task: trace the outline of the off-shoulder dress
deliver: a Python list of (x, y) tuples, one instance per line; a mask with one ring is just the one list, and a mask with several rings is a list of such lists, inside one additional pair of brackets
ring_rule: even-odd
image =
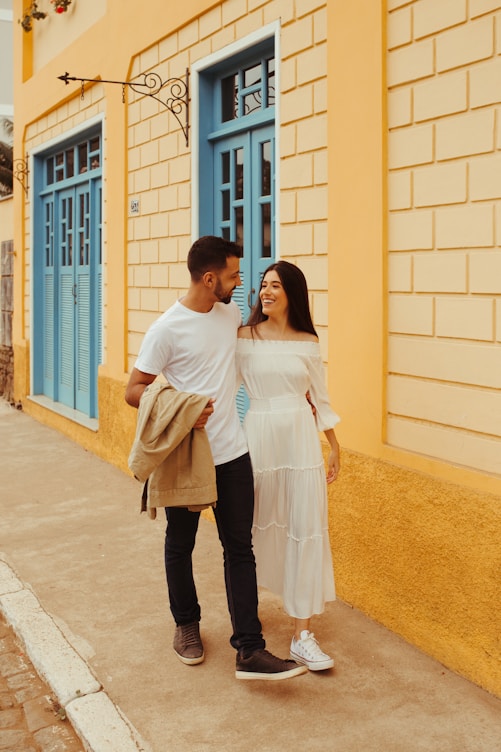
[[(335, 587), (328, 527), (328, 506), (325, 469), (318, 432), (332, 428), (341, 420), (330, 407), (319, 343), (311, 340), (266, 340), (239, 338), (236, 350), (238, 382), (243, 382), (250, 399), (250, 406), (244, 418), (244, 426), (253, 468), (255, 484), (255, 501), (253, 540), (259, 585), (282, 597), (285, 611), (293, 617), (303, 619), (323, 612), (325, 602), (335, 600)], [(315, 417), (305, 395), (308, 391), (316, 408)]]

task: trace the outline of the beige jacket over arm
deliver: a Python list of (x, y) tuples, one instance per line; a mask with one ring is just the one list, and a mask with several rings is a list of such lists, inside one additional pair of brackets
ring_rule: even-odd
[(194, 510), (214, 505), (217, 499), (216, 477), (214, 464), (208, 438), (205, 429), (193, 429), (194, 425), (208, 401), (208, 397), (176, 391), (170, 384), (153, 382), (144, 391), (139, 404), (135, 438), (129, 455), (128, 464), (135, 477), (143, 483), (147, 481), (147, 510), (150, 517), (156, 518), (156, 507), (188, 507)]

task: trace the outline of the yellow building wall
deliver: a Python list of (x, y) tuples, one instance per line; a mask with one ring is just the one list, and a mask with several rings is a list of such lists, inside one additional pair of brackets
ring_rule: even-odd
[[(170, 6), (167, 19), (162, 0), (152, 0), (144, 14), (133, 0), (108, 0), (103, 16), (89, 3), (89, 17), (81, 17), (82, 34), (67, 48), (43, 53), (44, 65), (33, 72), (35, 34), (29, 38), (16, 27), (16, 154), (21, 154), (90, 117), (104, 114), (104, 361), (99, 370), (99, 422), (95, 431), (29, 399), (31, 217), (21, 189), (15, 194), (16, 283), (14, 337), (16, 397), (27, 412), (125, 470), (136, 414), (122, 401), (127, 375), (148, 325), (188, 284), (185, 259), (191, 240), (191, 153), (176, 123), (147, 100), (128, 93), (126, 106), (122, 104), (120, 87), (102, 84), (90, 86), (81, 101), (79, 84), (65, 85), (56, 78), (66, 71), (75, 76), (121, 80), (157, 67), (177, 76), (197, 60), (274, 21), (281, 20), (281, 85), (279, 234), (282, 257), (293, 259), (305, 270), (325, 358), (332, 402), (343, 418), (337, 432), (343, 448), (341, 478), (329, 489), (331, 534), (339, 597), (357, 606), (439, 660), (494, 693), (501, 694), (499, 619), (493, 604), (499, 603), (501, 477), (452, 460), (397, 441), (388, 442), (395, 395), (390, 346), (395, 321), (409, 320), (409, 313), (389, 301), (399, 295), (421, 297), (422, 291), (394, 288), (415, 248), (393, 249), (393, 215), (431, 210), (425, 206), (395, 206), (395, 181), (421, 165), (395, 166), (388, 162), (392, 132), (412, 127), (392, 121), (394, 87), (411, 87), (407, 96), (414, 97), (413, 80), (392, 84), (386, 74), (391, 52), (416, 43), (414, 17), (431, 6), (429, 0), (379, 3), (369, 0), (328, 3), (317, 0), (228, 0), (210, 3), (190, 0)], [(140, 198), (141, 215), (128, 217), (129, 199)], [(499, 299), (491, 296), (495, 332), (499, 332)], [(486, 0), (471, 0), (470, 7), (486, 10)], [(14, 0), (14, 17), (21, 16), (23, 0)], [(411, 39), (401, 36), (410, 22)], [(159, 38), (158, 17), (166, 21)], [(434, 245), (429, 255), (447, 250)], [(424, 335), (404, 332), (409, 339)], [(409, 427), (416, 417), (406, 415)]]
[[(425, 45), (436, 49), (435, 33), (462, 20), (447, 20), (430, 1), (375, 3), (365, 0), (328, 5), (329, 71), (339, 72), (328, 79), (329, 151), (329, 382), (334, 402), (343, 417), (337, 433), (343, 447), (341, 476), (329, 490), (331, 535), (339, 595), (437, 659), (496, 694), (501, 694), (500, 616), (496, 604), (501, 601), (501, 480), (493, 451), (480, 464), (480, 454), (457, 453), (453, 458), (427, 436), (409, 447), (395, 431), (391, 411), (396, 401), (393, 337), (399, 337), (408, 349), (436, 339), (437, 348), (446, 348), (459, 331), (417, 331), (431, 319), (422, 314), (429, 292), (411, 288), (417, 277), (410, 271), (415, 259), (443, 258), (450, 262), (467, 252), (437, 247), (436, 217), (426, 244), (421, 241), (430, 207), (416, 207), (415, 179), (419, 160), (408, 147), (397, 153), (411, 160), (408, 165), (395, 162), (394, 129), (410, 140), (414, 129), (433, 138), (446, 121), (429, 123), (399, 122), (395, 113), (416, 119), (416, 66)], [(491, 381), (487, 390), (480, 376), (487, 379), (487, 366), (468, 385), (467, 401), (449, 405), (456, 395), (454, 384), (445, 405), (441, 391), (448, 379), (436, 374), (433, 420), (440, 424), (446, 414), (477, 418), (479, 399), (487, 400), (493, 413), (499, 400), (498, 386)], [(480, 298), (490, 306), (490, 340), (481, 340), (493, 357), (490, 378), (500, 378), (492, 372), (500, 352), (494, 336), (495, 307), (500, 302), (491, 286)], [(429, 406), (415, 381), (428, 390), (430, 381), (417, 368), (402, 402), (424, 410)], [(447, 97), (434, 92), (442, 73), (430, 66), (426, 71), (429, 98), (437, 106)], [(412, 359), (415, 366), (438, 368), (439, 354), (431, 349)], [(446, 303), (451, 298), (437, 270), (427, 278)], [(464, 39), (477, 33), (474, 19), (462, 16)], [(493, 243), (492, 256), (475, 257), (494, 272), (497, 252)], [(465, 348), (463, 374), (479, 364)], [(485, 438), (496, 447), (493, 415)], [(497, 214), (491, 199), (485, 196), (479, 208)], [(450, 210), (443, 195), (436, 213), (442, 218)], [(465, 43), (460, 40), (457, 65), (465, 64)], [(408, 410), (408, 433), (412, 434), (417, 416)], [(460, 211), (462, 228), (470, 207), (465, 205)], [(487, 3), (469, 3), (486, 14)], [(492, 127), (490, 159), (496, 162)], [(466, 7), (464, 3), (447, 3), (448, 10)], [(465, 429), (450, 421), (446, 431)], [(489, 15), (491, 32), (500, 19)], [(403, 291), (394, 286), (397, 279), (407, 283)], [(436, 24), (425, 31), (424, 17)], [(423, 223), (415, 222), (416, 213), (423, 211)], [(492, 220), (486, 230), (493, 242)], [(420, 413), (426, 426), (431, 414)], [(393, 45), (397, 45), (400, 57), (393, 57)], [(437, 187), (430, 174), (429, 191)], [(434, 302), (432, 315), (441, 314)]]

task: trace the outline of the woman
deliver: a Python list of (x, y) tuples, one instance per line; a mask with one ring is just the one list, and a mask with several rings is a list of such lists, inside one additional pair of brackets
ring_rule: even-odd
[[(325, 384), (323, 367), (318, 340), (310, 314), (306, 280), (299, 268), (283, 260), (269, 266), (263, 276), (259, 297), (246, 326), (240, 329), (237, 345), (237, 368), (251, 401), (244, 423), (255, 479), (255, 504), (253, 538), (259, 584), (282, 597), (286, 612), (294, 618), (294, 631), (290, 651), (291, 657), (314, 671), (331, 668), (335, 661), (322, 651), (310, 628), (310, 617), (323, 612), (326, 601), (335, 600), (335, 588), (328, 532), (326, 478), (318, 431), (323, 431), (330, 445), (327, 475), (328, 484), (336, 479), (339, 471), (339, 446), (333, 429), (340, 419), (331, 409)], [(315, 407), (313, 411), (307, 396)]]

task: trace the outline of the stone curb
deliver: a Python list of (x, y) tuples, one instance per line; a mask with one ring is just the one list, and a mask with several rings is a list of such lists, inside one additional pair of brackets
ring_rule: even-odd
[(69, 643), (55, 622), (43, 609), (32, 591), (26, 588), (0, 553), (0, 610), (23, 644), (27, 654), (37, 671), (50, 687), (65, 711), (87, 752), (152, 752), (138, 733), (109, 698), (85, 662)]

